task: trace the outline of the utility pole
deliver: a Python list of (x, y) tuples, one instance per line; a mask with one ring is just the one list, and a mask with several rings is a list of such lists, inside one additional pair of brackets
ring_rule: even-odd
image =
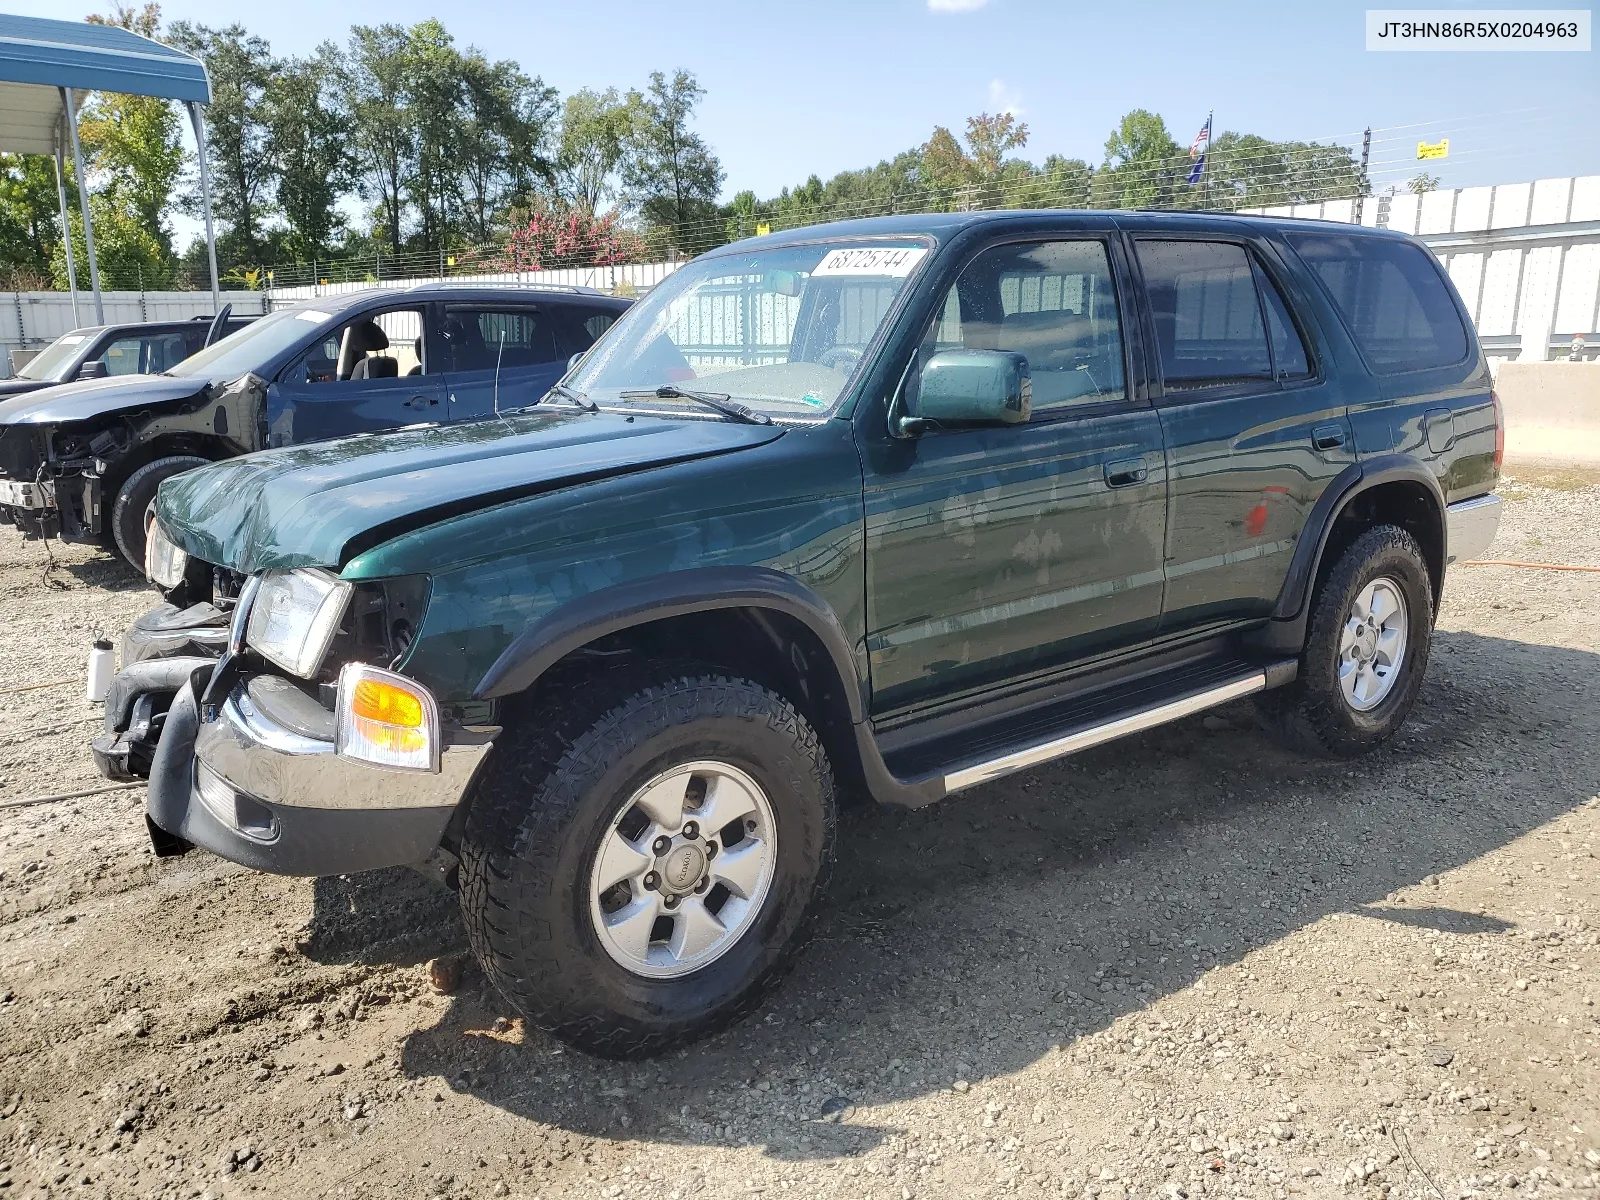
[(1368, 168), (1370, 159), (1371, 127), (1367, 126), (1364, 133), (1361, 161), (1359, 190), (1356, 202), (1355, 216), (1357, 225), (1363, 222), (1364, 211), (1364, 200), (1370, 190), (1370, 186), (1368, 178)]

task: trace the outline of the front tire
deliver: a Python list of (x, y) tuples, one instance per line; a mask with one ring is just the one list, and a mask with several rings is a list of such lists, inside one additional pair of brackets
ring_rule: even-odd
[(111, 514), (111, 526), (115, 545), (124, 558), (139, 572), (143, 573), (147, 523), (158, 487), (164, 480), (198, 467), (208, 465), (210, 460), (197, 456), (179, 455), (160, 458), (140, 467), (127, 478), (118, 490)]
[(1431, 646), (1434, 606), (1432, 583), (1420, 547), (1408, 532), (1393, 525), (1370, 528), (1345, 550), (1314, 594), (1306, 644), (1295, 682), (1260, 696), (1257, 704), (1270, 731), (1298, 750), (1332, 757), (1351, 758), (1370, 752), (1393, 736), (1405, 721), (1421, 688)]
[(656, 675), (616, 686), (584, 705), (581, 687), (563, 690), (507, 732), (476, 789), (461, 849), (461, 901), (470, 944), (490, 980), (530, 1021), (585, 1052), (627, 1059), (659, 1053), (727, 1026), (753, 1008), (791, 964), (809, 929), (809, 911), (831, 868), (835, 811), (833, 774), (816, 733), (787, 700), (751, 681), (715, 674)]

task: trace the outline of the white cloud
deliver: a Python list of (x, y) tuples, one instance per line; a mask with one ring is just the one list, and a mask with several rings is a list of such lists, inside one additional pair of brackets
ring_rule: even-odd
[(985, 7), (989, 0), (927, 0), (927, 6), (930, 11), (941, 12), (955, 12), (972, 11)]
[(988, 109), (997, 115), (1004, 114), (1020, 117), (1024, 111), (1021, 103), (1022, 97), (1020, 92), (1007, 86), (1002, 79), (995, 79), (990, 82), (988, 92)]

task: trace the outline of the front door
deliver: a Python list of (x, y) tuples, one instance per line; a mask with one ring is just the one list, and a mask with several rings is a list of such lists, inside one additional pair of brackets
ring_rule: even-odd
[(269, 445), (290, 445), (449, 419), (442, 376), (426, 334), (426, 308), (418, 306), (366, 313), (320, 339), (279, 375), (268, 395)]
[(1286, 577), (1294, 549), (1312, 507), (1335, 476), (1355, 459), (1345, 392), (1327, 367), (1329, 353), (1311, 334), (1314, 327), (1293, 289), (1281, 286), (1282, 266), (1270, 272), (1259, 248), (1242, 239), (1142, 237), (1133, 241), (1152, 320), (1163, 393), (1158, 402), (1167, 447), (1170, 507), (1167, 529), (1167, 591), (1162, 635), (1269, 615)]
[(1131, 391), (1119, 291), (1106, 239), (1083, 238), (996, 244), (976, 253), (950, 289), (920, 344), (919, 359), (945, 348), (1001, 349), (1022, 353), (1029, 359), (1033, 400), (1031, 421), (1017, 426), (935, 429), (914, 442), (884, 438), (867, 444), (865, 484), (868, 646), (876, 715), (949, 699), (1001, 680), (1027, 680), (1079, 661), (1140, 643), (1155, 634), (1161, 610), (1166, 493), (1159, 420)]
[(567, 358), (557, 337), (557, 324), (543, 306), (482, 303), (452, 303), (445, 306), (441, 333), (449, 359), (447, 383), (451, 408), (457, 420), (474, 420), (537, 402), (565, 372)]

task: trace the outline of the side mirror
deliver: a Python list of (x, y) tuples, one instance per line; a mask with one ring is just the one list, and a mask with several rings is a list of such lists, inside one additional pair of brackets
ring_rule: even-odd
[(927, 360), (906, 396), (906, 414), (898, 419), (896, 433), (904, 437), (917, 437), (931, 425), (981, 424), (985, 425), (1026, 423), (1031, 416), (1031, 380), (1026, 356), (1017, 353), (991, 350), (952, 350), (934, 354)]
[(77, 376), (78, 380), (88, 380), (106, 378), (109, 374), (108, 364), (103, 360), (97, 360), (86, 361), (80, 366)]

